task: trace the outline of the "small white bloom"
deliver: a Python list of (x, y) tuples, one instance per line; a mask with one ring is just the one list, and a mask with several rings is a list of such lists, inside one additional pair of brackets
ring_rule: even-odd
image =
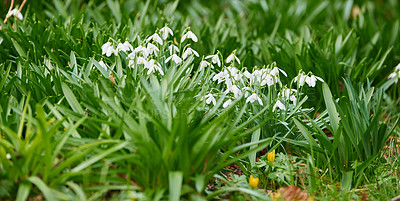
[(159, 49), (154, 45), (152, 43), (148, 43), (147, 46), (147, 50), (148, 54), (155, 54), (153, 55), (158, 56)]
[(275, 67), (271, 70), (270, 74), (276, 77), (278, 75), (279, 71), (286, 77), (287, 77), (287, 76), (286, 72), (281, 69), (277, 67)]
[(323, 82), (325, 81), (321, 78), (313, 75), (309, 76), (308, 75), (305, 79), (305, 82), (311, 87), (315, 87), (316, 83), (317, 79), (318, 80), (322, 82)]
[(11, 159), (11, 155), (8, 153), (7, 152), (6, 157), (9, 161)]
[(390, 79), (397, 76), (397, 72), (395, 72), (391, 73), (388, 77), (388, 79)]
[(285, 105), (279, 100), (277, 100), (277, 101), (273, 107), (273, 108), (272, 112), (273, 110), (274, 112), (277, 107), (282, 110), (286, 110)]
[(262, 86), (264, 86), (266, 84), (269, 86), (271, 86), (275, 83), (273, 77), (269, 74), (267, 74), (260, 84)]
[(118, 55), (118, 51), (117, 53), (116, 50), (113, 50), (115, 49), (111, 46), (109, 46), (106, 52), (106, 56), (109, 57), (113, 54)]
[(174, 45), (170, 45), (169, 48), (169, 49), (171, 56), (174, 52), (175, 51), (179, 53), (180, 52), (178, 47)]
[(210, 92), (209, 94), (204, 97), (208, 99), (206, 99), (206, 104), (210, 104), (212, 101), (213, 105), (216, 105), (216, 100), (212, 94)]
[(175, 54), (173, 54), (173, 55), (167, 58), (165, 62), (166, 63), (170, 60), (174, 61), (176, 64), (180, 64), (182, 61), (182, 59), (178, 56)]
[(244, 76), (248, 78), (251, 82), (254, 80), (254, 75), (250, 74), (247, 70), (243, 73)]
[(164, 40), (165, 40), (168, 38), (168, 34), (169, 35), (173, 36), (173, 32), (168, 26), (164, 26), (164, 27), (160, 29), (160, 32)]
[(303, 73), (301, 73), (294, 78), (294, 82), (297, 82), (299, 87), (303, 86), (305, 82), (307, 76)]
[(194, 42), (197, 42), (198, 40), (196, 36), (193, 32), (189, 31), (187, 33), (183, 35), (181, 39), (181, 43), (183, 42), (188, 38), (192, 39)]
[(183, 54), (182, 57), (184, 60), (190, 55), (193, 54), (198, 57), (199, 57), (199, 55), (196, 51), (189, 47), (188, 47)]
[(146, 41), (148, 42), (152, 40), (155, 41), (161, 45), (163, 44), (163, 42), (160, 36), (156, 33), (153, 34), (153, 35), (148, 38), (147, 39)]
[(12, 10), (7, 14), (7, 18), (8, 18), (12, 16), (16, 16), (19, 20), (23, 20), (23, 16), (20, 11), (16, 8)]
[(148, 70), (147, 74), (149, 75), (150, 73), (154, 73), (156, 69), (158, 71), (159, 71), (161, 75), (164, 75), (164, 71), (163, 73), (161, 66), (158, 62), (153, 59), (149, 60), (151, 61), (148, 61), (144, 68), (147, 68)]
[(101, 48), (102, 48), (102, 55), (106, 54), (108, 50), (111, 45), (111, 43), (109, 42), (105, 42), (107, 43), (103, 44)]
[(225, 75), (223, 71), (217, 74), (213, 77), (213, 81), (214, 81), (218, 80), (218, 84), (224, 81), (225, 77)]
[(146, 66), (147, 66), (148, 61), (147, 60), (147, 59), (141, 56), (137, 57), (137, 64), (142, 64)]
[(257, 100), (261, 106), (262, 105), (263, 105), (262, 101), (256, 93), (253, 93), (253, 94), (249, 96), (246, 100), (246, 103), (250, 102), (251, 103), (252, 103)]
[(231, 105), (232, 101), (233, 100), (229, 99), (225, 102), (224, 101), (223, 108), (229, 107), (227, 106)]
[(295, 95), (291, 95), (290, 98), (290, 100), (294, 103), (292, 104), (296, 104), (297, 100), (296, 96)]
[(142, 53), (142, 56), (146, 58), (148, 57), (149, 53), (147, 48), (142, 46), (143, 45), (140, 45), (134, 49), (134, 52), (137, 53)]
[(211, 58), (212, 59), (212, 63), (214, 64), (218, 64), (216, 65), (221, 66), (221, 62), (219, 58), (218, 54), (214, 54), (216, 55), (210, 55), (205, 57), (205, 59), (207, 59)]
[(129, 60), (128, 66), (131, 68), (134, 68), (134, 60)]
[(129, 47), (124, 44), (126, 43), (119, 43), (117, 46), (116, 51), (119, 52), (121, 51), (126, 52), (129, 50)]
[(133, 51), (133, 46), (127, 41), (126, 41), (123, 43), (128, 50)]
[(233, 85), (229, 88), (230, 90), (234, 95), (235, 99), (239, 98), (242, 94), (241, 90), (235, 85)]
[(135, 52), (131, 52), (133, 53), (128, 54), (128, 58), (131, 60), (135, 60), (134, 59), (136, 55), (135, 54)]
[(249, 87), (244, 87), (241, 89), (245, 91), (245, 97), (248, 97), (250, 92), (251, 92), (251, 88)]
[(226, 63), (229, 63), (235, 59), (239, 65), (240, 63), (240, 61), (238, 57), (233, 53), (231, 53), (226, 59)]
[(206, 67), (209, 66), (211, 66), (212, 69), (215, 67), (208, 62), (204, 60), (200, 63), (200, 70), (201, 70)]

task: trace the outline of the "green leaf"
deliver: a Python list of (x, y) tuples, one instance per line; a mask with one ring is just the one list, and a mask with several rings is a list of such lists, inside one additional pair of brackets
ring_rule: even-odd
[(341, 191), (347, 192), (350, 191), (352, 182), (353, 172), (354, 171), (344, 172), (343, 170), (342, 174), (341, 189), (340, 187)]
[(26, 52), (18, 43), (17, 41), (12, 38), (11, 39), (11, 40), (16, 50), (21, 57), (25, 58), (27, 57)]
[(327, 84), (325, 83), (323, 83), (323, 94), (325, 102), (329, 115), (330, 122), (333, 129), (333, 132), (336, 133), (338, 129), (339, 125), (339, 121), (340, 121), (339, 117), (331, 92)]
[(84, 111), (78, 101), (75, 96), (71, 90), (66, 83), (62, 83), (62, 89), (64, 93), (64, 95), (72, 109), (76, 112), (83, 115), (84, 113)]
[(179, 201), (180, 199), (181, 190), (182, 186), (183, 174), (181, 171), (172, 171), (174, 172), (169, 172), (169, 201)]
[(27, 179), (27, 180), (34, 184), (35, 186), (39, 188), (39, 189), (43, 194), (46, 200), (52, 200), (56, 201), (58, 200), (57, 198), (48, 186), (39, 178), (35, 176), (32, 176)]

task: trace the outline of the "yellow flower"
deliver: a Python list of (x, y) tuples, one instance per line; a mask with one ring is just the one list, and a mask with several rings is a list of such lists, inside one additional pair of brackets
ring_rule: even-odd
[(270, 195), (271, 199), (275, 201), (281, 200), (280, 197), (281, 199), (281, 194), (279, 192), (273, 193), (275, 192), (271, 192)]
[(273, 162), (274, 162), (275, 158), (275, 150), (274, 150), (270, 152), (269, 152), (267, 156), (268, 161)]
[(254, 188), (258, 186), (259, 180), (259, 178), (256, 178), (251, 175), (249, 179), (249, 185)]

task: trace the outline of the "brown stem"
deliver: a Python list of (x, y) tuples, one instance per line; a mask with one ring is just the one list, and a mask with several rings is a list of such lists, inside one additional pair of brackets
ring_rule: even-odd
[(27, 1), (28, 0), (24, 0), (21, 4), (20, 9), (19, 7), (19, 12), (21, 12), (24, 6)]
[(6, 23), (9, 16), (8, 15), (11, 11), (13, 7), (14, 1), (15, 0), (11, 0), (11, 2), (6, 18), (4, 19), (4, 23)]

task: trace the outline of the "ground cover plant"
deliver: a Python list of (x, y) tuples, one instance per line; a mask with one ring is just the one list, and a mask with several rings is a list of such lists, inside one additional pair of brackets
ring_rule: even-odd
[(400, 1), (279, 1), (259, 0), (237, 1), (160, 0), (156, 1), (77, 0), (59, 1), (2, 0), (0, 6), (0, 63), (0, 200), (378, 200), (400, 199), (400, 158), (399, 107), (400, 51), (399, 47)]

